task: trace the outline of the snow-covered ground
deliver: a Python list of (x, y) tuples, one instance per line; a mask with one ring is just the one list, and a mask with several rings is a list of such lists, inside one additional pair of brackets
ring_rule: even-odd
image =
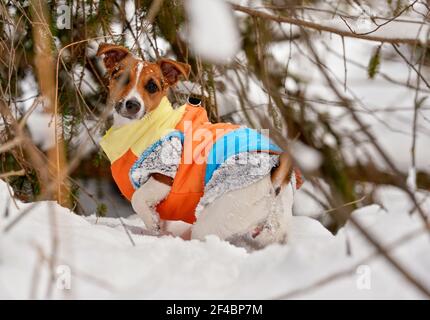
[[(125, 219), (107, 218), (84, 217), (76, 215), (52, 202), (40, 202), (36, 204), (25, 204), (12, 201), (6, 184), (0, 180), (0, 298), (13, 299), (21, 298), (88, 299), (113, 298), (148, 299), (165, 298), (169, 299), (258, 298), (338, 298), (343, 299), (426, 298), (380, 256), (374, 256), (375, 251), (352, 225), (348, 224), (334, 237), (318, 222), (308, 217), (295, 217), (290, 233), (288, 246), (274, 245), (250, 254), (215, 237), (209, 237), (204, 241), (185, 241), (178, 237), (168, 236), (159, 238), (145, 235), (143, 223), (135, 215)], [(424, 286), (430, 289), (430, 240), (419, 217), (408, 213), (410, 206), (402, 192), (392, 188), (382, 188), (379, 197), (384, 209), (375, 204), (358, 210), (352, 215)], [(23, 218), (11, 228), (7, 229), (15, 218), (27, 210)], [(430, 208), (428, 200), (425, 208)]]
[[(12, 199), (6, 184), (0, 180), (0, 298), (51, 298), (58, 299), (129, 298), (134, 299), (245, 298), (339, 298), (343, 299), (428, 298), (394, 269), (350, 223), (333, 236), (317, 221), (307, 216), (322, 217), (323, 208), (302, 191), (297, 194), (294, 211), (298, 216), (294, 217), (287, 246), (274, 245), (250, 254), (212, 236), (203, 241), (185, 241), (178, 237), (168, 236), (157, 238), (145, 234), (143, 222), (136, 216), (121, 219), (78, 216), (52, 202), (25, 204)], [(382, 59), (380, 71), (373, 80), (368, 78), (367, 63), (379, 44), (348, 38), (344, 39), (332, 34), (318, 34), (313, 37), (315, 48), (338, 86), (346, 97), (353, 99), (361, 119), (371, 130), (382, 147), (402, 172), (409, 172), (412, 166), (411, 157), (413, 107), (417, 101), (427, 96), (427, 89), (418, 93), (404, 84), (416, 85), (418, 77), (387, 43), (381, 49)], [(416, 213), (410, 214), (412, 206), (404, 192), (392, 187), (378, 187), (374, 198), (380, 203), (355, 210), (353, 216), (419, 284), (430, 290), (430, 237)], [(222, 1), (206, 0), (217, 14), (208, 20), (199, 10), (207, 10), (200, 0), (186, 10), (195, 18), (180, 34), (190, 41), (194, 52), (212, 61), (245, 60), (238, 41), (241, 14), (235, 12), (236, 24)], [(297, 83), (287, 76), (285, 85), (288, 90), (304, 89), (308, 100), (337, 100), (316, 68), (307, 49), (286, 40), (273, 45), (269, 49), (280, 66), (289, 65), (288, 72), (302, 80)], [(424, 102), (418, 115), (416, 169), (428, 171), (430, 155), (428, 121), (430, 113), (428, 101)], [(44, 149), (52, 145), (52, 118), (43, 113), (39, 104), (28, 118), (28, 127), (34, 141)], [(341, 106), (315, 102), (314, 109), (329, 114), (338, 134), (345, 137), (359, 130)], [(217, 92), (221, 115), (240, 109), (236, 81), (231, 82), (228, 71), (215, 80), (227, 83), (225, 92)], [(343, 143), (342, 150), (351, 165), (360, 160), (369, 160), (383, 169), (386, 165), (368, 144)], [(377, 30), (380, 36), (422, 38), (427, 30), (416, 30), (417, 24), (395, 23)], [(34, 75), (30, 71), (21, 83), (20, 109), (25, 113), (30, 110), (38, 91)], [(300, 167), (306, 171), (317, 170), (321, 161), (316, 151), (297, 144), (293, 152)], [(245, 78), (251, 104), (266, 106), (269, 99), (258, 80)], [(341, 28), (341, 22), (312, 14), (312, 20)], [(79, 130), (80, 134), (75, 143), (91, 151), (98, 146), (83, 142), (86, 130)], [(430, 213), (429, 193), (417, 193), (425, 211)], [(97, 198), (110, 206), (109, 198), (115, 198), (108, 186), (103, 184), (105, 198)], [(82, 196), (84, 212), (93, 212), (96, 204)], [(355, 31), (365, 32), (370, 26), (358, 20)], [(127, 16), (131, 17), (135, 12), (133, 1), (127, 1)], [(159, 38), (163, 54), (168, 51), (168, 43)], [(127, 205), (115, 203), (116, 210), (125, 213)], [(311, 183), (306, 183), (305, 188), (318, 197)], [(259, 5), (260, 1), (241, 1), (234, 3)], [(288, 36), (291, 27), (285, 23), (281, 28)], [(406, 47), (398, 47), (406, 57), (411, 54)], [(379, 14), (386, 5), (372, 9)], [(134, 39), (128, 36), (128, 45), (132, 48)], [(88, 49), (95, 55), (97, 43)], [(409, 18), (417, 18), (417, 12), (411, 12)], [(334, 139), (327, 132), (323, 138)], [(89, 182), (90, 191), (97, 188)], [(142, 47), (148, 48), (150, 44), (142, 43)], [(344, 62), (343, 50), (348, 58)], [(228, 21), (220, 26), (218, 21)], [(12, 224), (22, 214), (22, 219)], [(363, 154), (371, 154), (370, 160)], [(293, 25), (291, 32), (298, 31)]]

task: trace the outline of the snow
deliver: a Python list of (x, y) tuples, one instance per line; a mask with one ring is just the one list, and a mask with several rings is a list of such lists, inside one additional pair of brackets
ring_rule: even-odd
[[(341, 37), (333, 34), (316, 32), (312, 34), (312, 43), (340, 91), (348, 98), (354, 101), (354, 106), (361, 120), (374, 136), (379, 144), (399, 170), (407, 174), (410, 166), (410, 152), (413, 111), (414, 103), (426, 94), (425, 86), (421, 83), (422, 90), (416, 98), (416, 89), (406, 87), (402, 84), (416, 85), (417, 78), (415, 73), (394, 50), (390, 44), (384, 44), (381, 49), (381, 63), (379, 72), (374, 79), (369, 79), (367, 68), (369, 60), (379, 43), (344, 37), (344, 49)], [(387, 169), (387, 165), (358, 129), (356, 124), (347, 114), (342, 106), (328, 102), (340, 100), (332, 92), (305, 46), (299, 41), (272, 42), (267, 50), (267, 67), (274, 74), (288, 66), (288, 76), (285, 80), (285, 88), (292, 92), (303, 91), (311, 106), (304, 115), (308, 120), (313, 114), (311, 108), (322, 114), (326, 114), (335, 132), (342, 140), (342, 154), (350, 165), (372, 162), (378, 168)], [(255, 115), (261, 113), (263, 119), (269, 114), (268, 107), (269, 97), (263, 89), (263, 84), (244, 71), (237, 76), (230, 70), (223, 71), (215, 77), (215, 81), (224, 84), (225, 89), (215, 92), (220, 116), (228, 115), (232, 121), (258, 127), (259, 121)], [(383, 25), (371, 35), (392, 38), (428, 38), (429, 27), (418, 22), (422, 21), (422, 14), (428, 11), (422, 3), (414, 3), (414, 10), (409, 10), (396, 21)], [(371, 8), (363, 4), (348, 13), (354, 16), (362, 15), (362, 19), (348, 19), (350, 26), (358, 33), (376, 29), (376, 23), (382, 24), (382, 20), (378, 19), (372, 22), (368, 16), (384, 17), (392, 13), (387, 7), (387, 3), (373, 3)], [(425, 102), (418, 116), (418, 125), (416, 145), (416, 171), (428, 170), (430, 136), (427, 124), (430, 112)], [(301, 18), (348, 31), (344, 21), (334, 17), (331, 13), (318, 12), (314, 10), (299, 10), (297, 14), (304, 14)], [(294, 155), (305, 172), (314, 170), (305, 148), (299, 147)], [(297, 27), (286, 24), (279, 25), (272, 23), (272, 29), (279, 31), (279, 36), (286, 35), (299, 33)], [(321, 126), (320, 130), (315, 127), (314, 134), (320, 140), (332, 145), (336, 144), (334, 137)], [(264, 11), (259, 1), (234, 1)], [(239, 65), (247, 66), (247, 59), (241, 50), (235, 57)], [(331, 3), (322, 2), (317, 4), (315, 8), (334, 10)], [(406, 46), (397, 46), (404, 56), (409, 57), (413, 54)], [(347, 57), (346, 92), (344, 88), (345, 72), (343, 56), (343, 48)], [(294, 100), (288, 101), (287, 96), (284, 102), (299, 112), (300, 108)], [(249, 115), (253, 123), (248, 123), (248, 118), (243, 116), (243, 109), (252, 110)], [(239, 25), (243, 24), (245, 16), (235, 12)], [(247, 96), (242, 107), (238, 102), (238, 96)], [(355, 143), (348, 137), (354, 132)], [(245, 95), (242, 92), (240, 82), (244, 84)], [(429, 72), (423, 65), (423, 73)], [(342, 3), (338, 8), (342, 13)], [(317, 124), (317, 118), (312, 121)], [(286, 131), (285, 124), (282, 131)], [(317, 160), (314, 167), (318, 167)]]
[[(412, 19), (407, 23), (396, 21), (392, 21), (391, 23), (385, 24), (386, 20), (378, 19), (374, 19), (374, 23), (367, 18), (365, 19), (358, 19), (356, 23), (350, 21), (349, 24), (353, 31), (358, 34), (366, 34), (371, 33), (371, 36), (376, 37), (380, 37), (388, 39), (411, 39), (417, 38), (424, 44), (428, 39), (429, 26), (422, 26), (419, 19), (413, 20)], [(328, 27), (332, 27), (338, 30), (348, 32), (350, 30), (346, 24), (339, 17), (326, 22), (322, 21), (321, 25)], [(379, 28), (375, 25), (381, 26)]]
[[(22, 80), (18, 82), (20, 91), (16, 104), (21, 113), (26, 116), (26, 124), (33, 142), (44, 151), (51, 149), (55, 144), (55, 117), (45, 109), (47, 104), (39, 94), (38, 84), (33, 72), (30, 68), (26, 72)], [(97, 130), (97, 121), (92, 119), (85, 119), (83, 123), (79, 123), (71, 140), (71, 145), (76, 148), (79, 146), (82, 153), (88, 154), (99, 147), (92, 142), (98, 142), (101, 138), (101, 133)], [(99, 87), (91, 75), (85, 72), (81, 83), (80, 78), (80, 72), (83, 70), (81, 65), (76, 65), (72, 68), (71, 79), (73, 80), (75, 87), (85, 94), (93, 93)], [(66, 125), (64, 131), (67, 140), (71, 127)], [(59, 126), (62, 119), (58, 118), (57, 122)], [(68, 115), (63, 120), (68, 121)]]
[(223, 0), (189, 0), (184, 3), (188, 14), (189, 24), (189, 35), (186, 39), (195, 53), (212, 62), (225, 62), (236, 54), (240, 48), (240, 42), (238, 29), (231, 9), (227, 3)]
[[(349, 223), (334, 236), (312, 217), (325, 221), (327, 203), (322, 194), (312, 183), (307, 183), (296, 195), (294, 207), (295, 216), (287, 246), (274, 245), (260, 251), (249, 253), (211, 236), (205, 242), (184, 240), (170, 236), (158, 238), (147, 235), (140, 219), (134, 215), (121, 219), (78, 216), (51, 202), (24, 204), (10, 199), (5, 183), (0, 180), (0, 298), (171, 298), (367, 298), (371, 299), (392, 298), (406, 299), (423, 297), (381, 257), (371, 258), (375, 251)], [(336, 83), (346, 97), (353, 99), (361, 120), (368, 126), (399, 169), (408, 174), (407, 184), (416, 194), (425, 211), (430, 212), (428, 193), (416, 190), (416, 170), (429, 170), (430, 136), (427, 123), (430, 113), (427, 105), (423, 105), (418, 120), (416, 155), (416, 167), (411, 167), (410, 150), (415, 90), (397, 84), (402, 83), (416, 84), (416, 76), (387, 43), (381, 49), (382, 58), (379, 72), (374, 79), (368, 79), (367, 64), (378, 43), (344, 38), (347, 58), (347, 91), (343, 87), (344, 76), (343, 45), (340, 37), (326, 33), (315, 33), (313, 44)], [(389, 252), (424, 285), (430, 288), (430, 254), (428, 236), (421, 231), (422, 225), (405, 193), (394, 187), (378, 186), (374, 195), (376, 204), (358, 209), (353, 216), (386, 247), (411, 234), (405, 242)], [(189, 0), (186, 7), (188, 25), (180, 32), (196, 54), (209, 61), (225, 64), (235, 58), (246, 67), (246, 57), (240, 49), (238, 26), (243, 27), (245, 14), (231, 11), (225, 0)], [(309, 57), (306, 48), (286, 41), (269, 45), (268, 52), (274, 56), (267, 64), (271, 68), (288, 66), (289, 77), (285, 78), (285, 88), (292, 92), (305, 91), (307, 100), (337, 100)], [(267, 114), (268, 96), (259, 80), (245, 74), (223, 69), (214, 79), (225, 87), (216, 91), (220, 116), (242, 109), (238, 98), (239, 79), (244, 85), (248, 99), (243, 107), (261, 116)], [(369, 161), (380, 167), (386, 166), (377, 153), (364, 143), (353, 143), (346, 137), (358, 128), (340, 106), (315, 102), (311, 105), (318, 111), (327, 113), (339, 136), (345, 136), (342, 152), (350, 164)], [(86, 214), (95, 211), (95, 202), (102, 201), (112, 205), (111, 216), (127, 216), (130, 211), (129, 204), (115, 199), (117, 192), (105, 181), (90, 181), (86, 187), (95, 190), (97, 186), (103, 189), (104, 197), (95, 199), (81, 192)], [(53, 145), (53, 116), (45, 114), (39, 105), (28, 118), (28, 128), (35, 143), (45, 150)], [(380, 28), (371, 35), (393, 38), (418, 38), (422, 41), (428, 39), (429, 25), (396, 21)], [(295, 159), (304, 172), (318, 170), (322, 160), (320, 154), (299, 142), (291, 142), (291, 148)], [(30, 109), (39, 90), (33, 73), (29, 71), (20, 83), (19, 109), (24, 113)], [(48, 261), (53, 258), (54, 273), (57, 278), (62, 269), (59, 265), (67, 265), (72, 273), (71, 290), (61, 290), (54, 286), (51, 296), (47, 294), (50, 272)], [(348, 21), (356, 33), (369, 32), (376, 27), (367, 17), (387, 15), (386, 3), (381, 3), (362, 14), (362, 19)], [(345, 23), (337, 18), (305, 10), (301, 18), (348, 31)], [(156, 56), (145, 32), (138, 32), (139, 42), (147, 58)], [(422, 21), (421, 14), (427, 14), (426, 6), (418, 3), (407, 14), (408, 20)], [(87, 130), (79, 130), (79, 136), (72, 142), (90, 150), (95, 147), (88, 141)], [(33, 205), (26, 216), (7, 233), (2, 231), (18, 214)], [(193, 82), (185, 82), (176, 91), (200, 93), (201, 88)], [(157, 42), (162, 54), (173, 58), (170, 46), (164, 39), (158, 37)], [(287, 35), (299, 33), (297, 26), (273, 24)], [(262, 1), (235, 0), (234, 3), (256, 7), (265, 12)], [(83, 93), (90, 93), (96, 85), (87, 75), (82, 85)], [(126, 1), (126, 14), (129, 19), (136, 11), (133, 1)], [(317, 128), (314, 132), (327, 142), (333, 141), (333, 136)], [(125, 40), (127, 47), (136, 49), (134, 39), (127, 29)], [(113, 22), (110, 29), (117, 33), (124, 31), (119, 23)], [(57, 255), (54, 255), (53, 234), (58, 237)], [(243, 124), (246, 119), (237, 117), (241, 112), (230, 117)], [(94, 55), (98, 45), (93, 41), (89, 52)], [(74, 66), (75, 80), (83, 67)], [(132, 27), (145, 27), (137, 22), (131, 19)], [(329, 186), (315, 177), (328, 193)], [(412, 54), (399, 46), (404, 55), (408, 57)], [(176, 234), (180, 234), (181, 225), (175, 224)], [(250, 118), (257, 123), (259, 118), (252, 113)], [(366, 274), (370, 275), (370, 290), (367, 282)], [(307, 112), (307, 119), (316, 115), (311, 112)], [(362, 137), (357, 130), (356, 138), (359, 142)], [(5, 31), (14, 34), (14, 28)], [(354, 16), (361, 12), (349, 12)]]
[(33, 142), (37, 145), (41, 146), (42, 150), (47, 150), (55, 146), (55, 120), (53, 115), (48, 113), (38, 112), (33, 112), (29, 117), (27, 123)]
[[(349, 223), (334, 237), (319, 222), (308, 217), (294, 217), (288, 245), (272, 245), (263, 250), (248, 253), (243, 249), (235, 247), (213, 236), (207, 237), (206, 241), (185, 241), (178, 237), (164, 236), (159, 238), (146, 235), (143, 223), (136, 215), (122, 220), (134, 242), (134, 247), (120, 219), (78, 216), (52, 202), (45, 201), (34, 204), (25, 204), (17, 201), (18, 210), (10, 199), (6, 183), (0, 182), (0, 298), (7, 299), (27, 298), (82, 299), (120, 298), (143, 299), (237, 298), (244, 299), (263, 298), (339, 298), (343, 299), (424, 298), (421, 294), (380, 257), (370, 258), (375, 251)], [(416, 215), (409, 215), (400, 204), (408, 203), (402, 193), (388, 189), (379, 191), (386, 196), (388, 212), (376, 204), (359, 209), (352, 215), (386, 247), (412, 232), (413, 236), (391, 250), (392, 255), (424, 285), (430, 288), (430, 243), (427, 236), (422, 230), (422, 223)], [(6, 233), (5, 228), (21, 212), (31, 206), (30, 212)], [(54, 283), (49, 295), (50, 271), (50, 262), (53, 267)], [(63, 277), (69, 270), (71, 274), (69, 289)], [(314, 285), (327, 277), (333, 277), (334, 281), (324, 281), (319, 285)], [(8, 214), (5, 218), (6, 206)]]
[(306, 172), (310, 172), (319, 168), (322, 162), (322, 157), (320, 153), (314, 149), (311, 148), (304, 144), (299, 141), (293, 141), (290, 147), (291, 151), (290, 151), (293, 156), (297, 155), (295, 162), (300, 163), (300, 167)]
[(408, 172), (407, 182), (406, 180), (406, 182), (409, 189), (413, 192), (415, 192), (417, 189), (417, 184), (416, 179), (417, 181), (416, 173), (416, 169), (413, 167), (411, 167)]
[[(381, 50), (382, 60), (379, 73), (372, 79), (368, 79), (367, 68), (368, 62), (377, 44), (355, 39), (344, 38), (347, 59), (347, 92), (343, 89), (345, 72), (343, 60), (343, 50), (342, 39), (337, 36), (323, 34), (315, 38), (314, 46), (322, 59), (339, 90), (347, 97), (355, 101), (354, 106), (362, 122), (368, 127), (383, 149), (401, 171), (407, 173), (411, 163), (410, 147), (412, 140), (413, 107), (415, 103), (416, 90), (399, 85), (395, 82), (416, 84), (416, 76), (404, 62), (398, 56), (389, 45), (384, 45)], [(311, 101), (321, 99), (329, 101), (339, 101), (328, 86), (322, 74), (317, 70), (306, 49), (299, 48), (293, 44), (290, 51), (288, 42), (283, 42), (272, 47), (274, 56), (280, 64), (285, 64), (290, 54), (292, 55), (289, 65), (289, 74), (298, 76), (306, 85), (306, 97)], [(321, 113), (326, 113), (339, 137), (345, 137), (343, 141), (342, 152), (350, 165), (356, 164), (359, 160), (363, 163), (371, 162), (381, 169), (388, 167), (368, 143), (352, 143), (347, 137), (353, 132), (357, 133), (353, 136), (359, 141), (365, 140), (350, 117), (346, 115), (343, 107), (330, 104), (314, 102), (311, 107)], [(418, 125), (416, 145), (416, 170), (428, 170), (428, 160), (430, 156), (430, 150), (427, 146), (430, 142), (430, 136), (426, 119), (430, 113), (429, 109), (423, 109), (418, 118)], [(333, 139), (332, 135), (323, 134), (325, 141)], [(315, 131), (316, 137), (325, 133)], [(408, 52), (404, 50), (403, 55), (410, 56)], [(365, 151), (372, 156), (370, 160)], [(383, 76), (388, 76), (393, 82)], [(306, 116), (313, 114), (309, 111)], [(419, 96), (425, 95), (423, 91)]]

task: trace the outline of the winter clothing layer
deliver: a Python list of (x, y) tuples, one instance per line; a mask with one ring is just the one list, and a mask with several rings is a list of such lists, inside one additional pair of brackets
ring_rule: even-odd
[[(277, 165), (278, 155), (283, 151), (267, 137), (254, 130), (227, 123), (209, 123), (205, 108), (186, 105), (174, 110), (165, 97), (158, 108), (141, 119), (119, 128), (109, 130), (101, 144), (112, 163), (112, 174), (122, 193), (130, 200), (134, 193), (148, 178), (151, 173), (158, 172), (174, 178), (169, 196), (157, 205), (156, 209), (162, 220), (181, 220), (192, 224), (196, 219), (196, 208), (199, 203), (203, 206), (221, 194), (250, 184), (268, 174), (273, 167)], [(248, 158), (249, 166), (245, 163), (241, 165), (246, 171), (236, 170), (232, 176), (236, 181), (228, 178), (228, 171), (238, 166), (232, 165), (232, 161), (243, 159), (244, 155)], [(222, 183), (219, 177), (225, 177), (225, 188), (212, 181), (213, 176), (218, 183)], [(239, 177), (244, 174), (251, 177)], [(207, 193), (208, 197), (203, 197)]]
[(101, 146), (111, 162), (111, 169), (113, 177), (123, 195), (130, 201), (135, 189), (130, 182), (129, 175), (129, 170), (138, 158), (147, 148), (172, 131), (184, 115), (186, 109), (185, 105), (177, 109), (173, 109), (168, 99), (164, 97), (157, 108), (146, 115), (141, 119), (120, 127), (113, 127), (107, 131), (106, 135), (102, 139), (100, 143)]

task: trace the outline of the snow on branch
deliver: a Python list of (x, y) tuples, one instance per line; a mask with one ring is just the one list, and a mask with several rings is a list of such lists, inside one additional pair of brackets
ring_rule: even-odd
[[(395, 19), (384, 22), (385, 27), (377, 28), (370, 32), (355, 32), (348, 24), (344, 18), (340, 19), (344, 22), (343, 26), (340, 22), (321, 23), (317, 23), (287, 16), (275, 15), (248, 7), (242, 6), (237, 4), (231, 3), (232, 8), (236, 11), (242, 12), (254, 17), (256, 17), (273, 21), (280, 23), (287, 23), (293, 25), (318, 31), (333, 33), (343, 37), (353, 38), (376, 42), (380, 42), (398, 44), (418, 45), (416, 44), (426, 45), (428, 42), (428, 37), (429, 27), (422, 22), (423, 26), (418, 25), (412, 32), (408, 32), (405, 36), (399, 38), (399, 33), (403, 32), (404, 29), (398, 25), (388, 28), (388, 22), (394, 23)], [(410, 33), (413, 33), (414, 30), (417, 37), (410, 37)]]

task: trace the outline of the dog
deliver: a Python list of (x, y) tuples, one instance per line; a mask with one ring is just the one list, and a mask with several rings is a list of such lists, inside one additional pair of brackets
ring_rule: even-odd
[(147, 228), (154, 234), (161, 234), (164, 221), (182, 221), (189, 224), (189, 238), (202, 240), (209, 235), (214, 235), (235, 245), (251, 250), (263, 248), (272, 243), (286, 243), (288, 236), (288, 229), (291, 217), (294, 194), (302, 183), (300, 173), (293, 165), (291, 156), (276, 145), (266, 136), (254, 130), (229, 123), (210, 123), (205, 110), (195, 99), (178, 108), (174, 109), (167, 98), (167, 91), (182, 78), (188, 79), (191, 69), (188, 64), (164, 58), (151, 62), (139, 59), (126, 48), (118, 45), (101, 43), (96, 56), (102, 56), (107, 75), (109, 92), (107, 104), (113, 109), (113, 125), (99, 143), (111, 162), (112, 175), (122, 193), (131, 203), (134, 210), (143, 220)]

